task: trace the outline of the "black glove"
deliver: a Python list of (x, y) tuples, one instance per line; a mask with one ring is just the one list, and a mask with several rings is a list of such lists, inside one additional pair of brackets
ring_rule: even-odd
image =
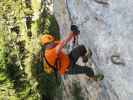
[(79, 27), (75, 25), (71, 25), (71, 31), (76, 35), (78, 35), (80, 32), (78, 28)]

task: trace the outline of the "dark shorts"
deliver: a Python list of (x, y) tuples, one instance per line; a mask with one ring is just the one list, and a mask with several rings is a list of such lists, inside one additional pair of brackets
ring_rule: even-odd
[(76, 63), (79, 57), (86, 56), (84, 55), (88, 52), (87, 51), (84, 45), (80, 45), (76, 47), (70, 52), (70, 54), (69, 55), (71, 63), (70, 66), (68, 73), (69, 74), (85, 74), (91, 77), (92, 76), (94, 76), (94, 71), (92, 70), (93, 69), (87, 66), (81, 66), (77, 64)]

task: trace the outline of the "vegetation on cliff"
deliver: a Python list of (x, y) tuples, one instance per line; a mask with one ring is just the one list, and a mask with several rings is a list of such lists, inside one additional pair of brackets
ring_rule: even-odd
[[(49, 76), (45, 73), (44, 72), (41, 65), (39, 53), (40, 47), (38, 39), (39, 39), (40, 34), (48, 33), (52, 33), (54, 35), (59, 39), (59, 31), (57, 23), (54, 16), (53, 15), (49, 13), (49, 9), (46, 6), (46, 2), (43, 0), (3, 0), (0, 3), (0, 54), (0, 99), (17, 100), (38, 100), (42, 98), (46, 95), (51, 96), (51, 97), (55, 95), (55, 91), (54, 93), (56, 82), (53, 80), (54, 76), (53, 75)], [(48, 82), (50, 86), (46, 86)], [(53, 89), (53, 92), (49, 92), (52, 91)]]

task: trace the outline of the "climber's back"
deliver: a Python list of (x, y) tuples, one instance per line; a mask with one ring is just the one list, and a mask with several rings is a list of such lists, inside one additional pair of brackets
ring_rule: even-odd
[(70, 63), (68, 55), (66, 55), (62, 49), (59, 54), (58, 52), (57, 54), (57, 50), (61, 44), (61, 42), (59, 41), (55, 41), (55, 39), (52, 35), (46, 34), (42, 36), (41, 39), (41, 45), (42, 43), (45, 47), (45, 50), (42, 52), (44, 52), (43, 54), (44, 60), (48, 60), (45, 62), (49, 64), (47, 65), (51, 65), (58, 70), (58, 72), (62, 75), (64, 75), (67, 68), (69, 67)]

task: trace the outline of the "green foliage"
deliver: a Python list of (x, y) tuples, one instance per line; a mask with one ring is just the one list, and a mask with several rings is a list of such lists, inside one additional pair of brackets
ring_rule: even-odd
[(75, 83), (77, 82), (73, 83), (73, 88), (74, 86), (73, 91), (73, 95), (75, 100), (83, 100), (84, 99), (81, 95), (81, 89), (79, 85), (79, 83)]
[[(42, 7), (42, 14), (41, 12), (40, 17), (38, 21), (37, 20), (38, 26), (38, 32), (39, 34), (43, 34), (47, 33), (51, 34), (57, 38), (55, 39), (60, 39), (59, 31), (59, 27), (57, 22), (54, 16), (54, 15), (49, 14), (47, 9), (49, 8), (45, 7)], [(41, 1), (44, 2), (46, 1)], [(41, 3), (44, 4), (46, 3)], [(47, 5), (42, 5), (45, 6)]]
[(26, 55), (26, 51), (24, 43), (22, 43), (21, 32), (25, 29), (20, 29), (21, 26), (23, 22), (22, 21), (24, 16), (22, 1), (18, 0), (2, 0), (4, 1), (0, 1), (0, 17), (1, 15), (0, 22), (1, 22), (0, 27), (0, 68), (0, 100), (6, 99), (13, 100), (17, 100), (30, 98), (34, 95), (36, 96), (32, 97), (36, 100), (39, 96), (36, 95), (36, 91), (32, 89), (32, 84), (30, 84), (30, 80), (27, 79), (27, 74), (24, 69), (25, 69), (26, 65), (23, 63), (25, 62), (24, 60), (27, 54)]
[[(0, 2), (0, 23), (1, 21), (0, 28), (0, 80), (0, 100), (6, 99), (13, 100), (38, 100), (42, 98), (47, 95), (48, 96), (53, 100), (56, 90), (59, 86), (59, 82), (55, 81), (55, 76), (54, 74), (50, 75), (47, 75), (43, 70), (41, 62), (36, 59), (40, 57), (35, 57), (35, 60), (33, 56), (33, 55), (38, 53), (37, 52), (39, 51), (38, 34), (48, 32), (46, 33), (51, 33), (59, 39), (59, 29), (56, 21), (53, 15), (50, 15), (47, 11), (46, 4), (45, 6), (44, 0), (41, 1), (43, 2), (39, 11), (43, 10), (40, 14), (39, 18), (33, 21), (32, 22), (32, 17), (34, 13), (36, 8), (34, 3), (34, 7), (32, 7), (31, 0), (3, 0), (1, 1)], [(26, 19), (26, 21), (25, 22), (25, 18), (29, 18), (30, 16), (30, 20)], [(31, 38), (28, 37), (30, 36)]]
[(6, 99), (10, 99), (10, 97), (15, 99), (17, 100), (17, 95), (15, 94), (15, 90), (13, 88), (13, 84), (8, 77), (6, 71), (6, 67), (8, 59), (7, 56), (8, 58), (8, 54), (6, 54), (6, 50), (7, 50), (5, 46), (7, 43), (7, 41), (5, 41), (5, 35), (7, 31), (5, 25), (3, 24), (1, 25), (0, 26), (0, 37), (1, 35), (0, 40), (0, 56), (1, 54), (0, 59), (0, 92), (1, 96), (0, 94), (0, 100)]
[(48, 29), (51, 34), (57, 38), (55, 39), (60, 39), (59, 31), (59, 27), (55, 18), (55, 16), (51, 15), (49, 17), (50, 23)]

